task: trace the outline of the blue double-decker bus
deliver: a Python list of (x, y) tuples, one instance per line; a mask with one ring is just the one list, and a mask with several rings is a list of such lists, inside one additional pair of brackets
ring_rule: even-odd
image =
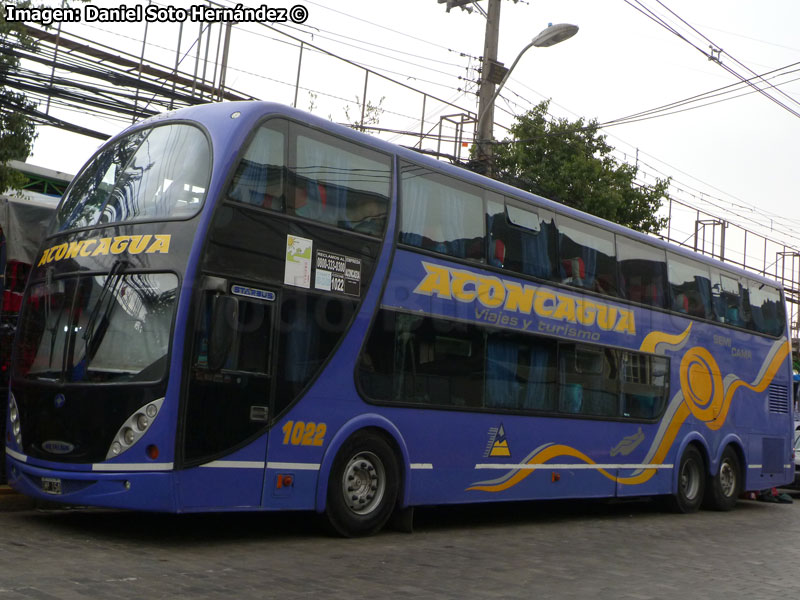
[(541, 198), (280, 105), (256, 102), (205, 105), (165, 114), (132, 126), (103, 145), (75, 178), (59, 206), (26, 287), (13, 356), (6, 428), (7, 473), (12, 487), (31, 496), (68, 503), (167, 512), (308, 510), (324, 514), (335, 531), (350, 536), (375, 533), (395, 514), (408, 521), (414, 506), (531, 499), (661, 496), (679, 512), (732, 508), (741, 492), (786, 484), (794, 479), (790, 346), (783, 292), (775, 283)]

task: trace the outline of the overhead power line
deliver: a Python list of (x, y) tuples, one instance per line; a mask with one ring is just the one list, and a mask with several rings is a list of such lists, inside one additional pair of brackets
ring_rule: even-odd
[[(784, 102), (769, 93), (766, 88), (761, 88), (753, 82), (751, 77), (746, 77), (725, 63), (722, 59), (723, 49), (708, 38), (670, 9), (660, 0), (655, 1), (678, 19), (692, 31), (710, 44), (710, 52), (690, 40), (664, 18), (648, 7), (640, 0), (623, 0), (629, 5), (649, 18), (697, 50), (707, 58), (741, 81), (752, 87), (756, 91), (794, 116), (800, 118), (800, 113)], [(737, 64), (754, 74), (749, 68), (725, 51), (725, 55), (729, 57)], [(781, 90), (777, 90), (784, 96), (794, 103), (800, 106), (799, 102)], [(772, 85), (766, 82), (768, 87), (777, 89)]]

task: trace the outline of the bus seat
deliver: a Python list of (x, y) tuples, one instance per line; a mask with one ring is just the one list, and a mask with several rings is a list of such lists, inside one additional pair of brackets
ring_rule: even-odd
[(675, 298), (674, 309), (682, 313), (689, 313), (689, 300), (687, 296), (683, 293), (679, 293)]
[(505, 262), (506, 251), (506, 247), (503, 241), (498, 239), (499, 240), (494, 240), (493, 249), (491, 256), (491, 265), (498, 267), (503, 267)]
[(562, 266), (565, 277), (565, 282), (570, 283), (578, 284), (585, 279), (585, 265), (583, 259), (580, 257), (574, 257), (570, 259), (562, 259)]

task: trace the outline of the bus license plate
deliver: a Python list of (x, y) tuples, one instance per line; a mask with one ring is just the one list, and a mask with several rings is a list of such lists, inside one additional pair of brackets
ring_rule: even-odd
[(48, 494), (57, 495), (62, 495), (61, 478), (55, 478), (43, 477), (41, 480), (42, 491)]

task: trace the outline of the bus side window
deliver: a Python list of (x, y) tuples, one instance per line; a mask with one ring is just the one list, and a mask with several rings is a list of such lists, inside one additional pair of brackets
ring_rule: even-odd
[(505, 200), (504, 212), (492, 216), (490, 226), (490, 239), (503, 240), (504, 256), (503, 267), (516, 272), (547, 280), (559, 280), (556, 262), (556, 247), (554, 214), (544, 209), (527, 205), (509, 198)]
[(712, 293), (709, 267), (698, 262), (669, 253), (668, 258), (668, 274), (671, 296), (671, 306), (673, 310), (693, 316), (704, 318), (712, 318), (713, 313), (712, 302)]
[(624, 417), (651, 419), (658, 417), (662, 412), (666, 399), (669, 374), (669, 362), (667, 358), (630, 352), (622, 352), (623, 371), (622, 376), (623, 412)]
[(666, 288), (667, 274), (666, 252), (662, 249), (654, 248), (640, 242), (617, 236), (617, 258), (619, 267), (621, 296), (625, 298), (643, 304), (660, 308), (667, 308)]
[(375, 236), (381, 235), (385, 228), (391, 185), (391, 158), (382, 154), (296, 124), (290, 124), (290, 168), (292, 190), (289, 196), (289, 213), (341, 228)]
[(786, 317), (780, 291), (766, 284), (748, 281), (748, 293), (750, 310), (752, 321), (752, 328), (759, 332), (774, 336), (780, 335), (784, 330)]
[(484, 337), (477, 327), (466, 324), (384, 310), (379, 313), (360, 357), (358, 372), (361, 389), (368, 398), (380, 401), (431, 406), (481, 407), (483, 403), (484, 353)]
[(401, 212), (402, 217), (400, 239), (401, 243), (456, 257), (482, 261), (484, 256), (484, 227), (482, 189), (446, 178), (425, 168), (405, 163), (402, 167)]
[(499, 332), (489, 332), (487, 346), (485, 406), (493, 408), (504, 408), (551, 412), (555, 410), (557, 384), (556, 355), (556, 345), (554, 341), (528, 335)]
[(715, 320), (732, 325), (742, 327), (747, 323), (743, 303), (742, 287), (737, 278), (712, 268), (712, 294)]
[(619, 416), (619, 354), (616, 350), (572, 344), (562, 344), (559, 350), (559, 366), (561, 381), (561, 391), (559, 401), (559, 411), (586, 415), (612, 417)]
[(254, 206), (282, 212), (285, 211), (285, 149), (286, 142), (285, 123), (270, 122), (257, 129), (246, 150), (238, 166), (227, 195), (228, 199)]
[(619, 296), (616, 271), (616, 255), (614, 234), (593, 226), (559, 215), (556, 219), (558, 230), (559, 268), (562, 283), (572, 286), (590, 290), (611, 296)]

